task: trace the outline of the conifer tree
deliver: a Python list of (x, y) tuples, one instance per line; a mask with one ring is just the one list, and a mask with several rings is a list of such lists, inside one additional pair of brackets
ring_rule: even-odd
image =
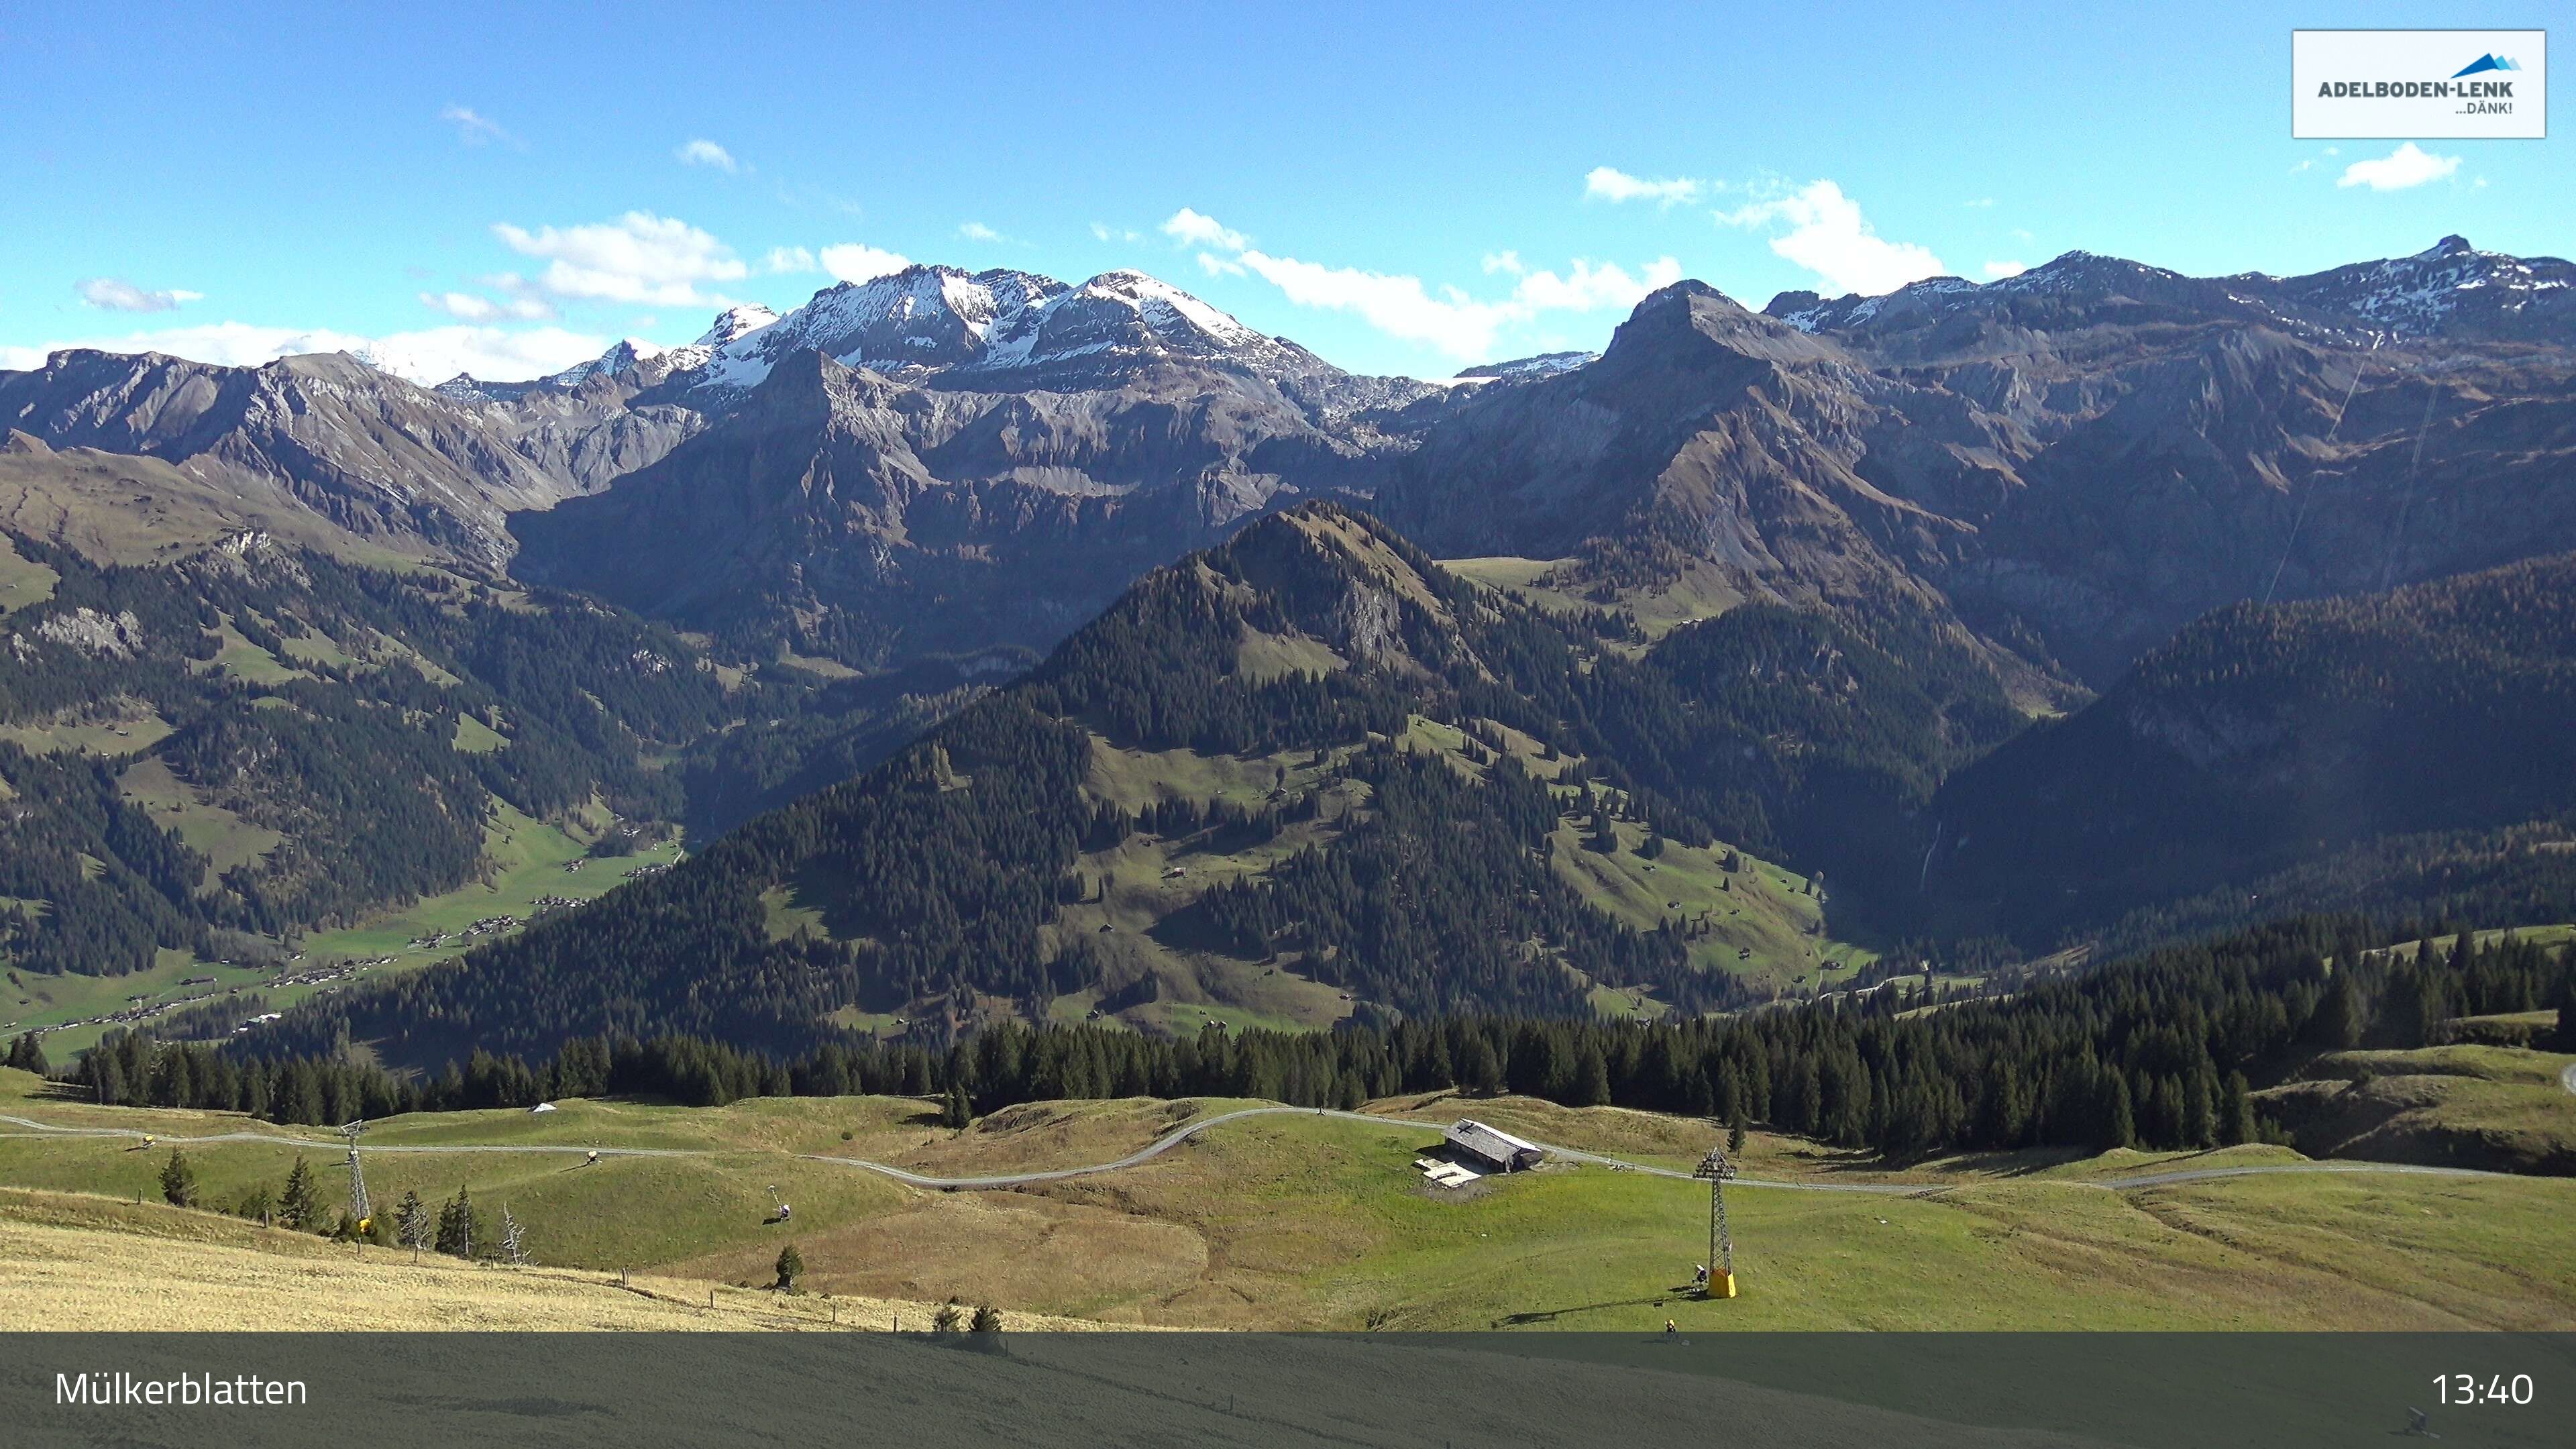
[(775, 1287), (782, 1291), (794, 1291), (795, 1279), (804, 1272), (804, 1262), (796, 1245), (792, 1241), (783, 1247), (775, 1263), (776, 1280)]
[(413, 1251), (415, 1263), (420, 1252), (432, 1245), (434, 1233), (431, 1214), (417, 1190), (407, 1190), (397, 1209), (395, 1218), (399, 1242)]
[(299, 1156), (293, 1162), (278, 1204), (279, 1219), (285, 1226), (298, 1231), (311, 1231), (318, 1225), (320, 1211), (317, 1188), (311, 1168), (306, 1160)]
[(1611, 1099), (1606, 1059), (1598, 1046), (1587, 1044), (1578, 1062), (1572, 1106), (1594, 1106), (1607, 1105)]
[(39, 1035), (31, 1030), (13, 1039), (5, 1064), (7, 1067), (42, 1075), (49, 1074), (50, 1066), (42, 1050)]
[(2136, 1131), (2131, 1089), (2125, 1076), (2115, 1067), (2106, 1072), (2105, 1104), (2102, 1122), (2101, 1145), (2107, 1148), (2126, 1148), (2136, 1145)]
[(159, 1179), (165, 1198), (171, 1205), (181, 1207), (195, 1207), (197, 1200), (197, 1176), (182, 1150), (174, 1148), (160, 1175)]
[(2230, 1073), (2225, 1085), (2223, 1102), (2219, 1114), (2219, 1141), (2222, 1146), (2244, 1145), (2257, 1139), (2258, 1131), (2248, 1082), (2242, 1070)]

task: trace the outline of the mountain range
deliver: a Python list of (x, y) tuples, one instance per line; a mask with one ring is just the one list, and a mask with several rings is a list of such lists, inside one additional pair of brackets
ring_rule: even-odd
[[(549, 378), (418, 386), (336, 355), (238, 368), (74, 350), (0, 379), (0, 730), (17, 831), (66, 844), (0, 884), (14, 958), (106, 971), (221, 930), (284, 933), (445, 887), (473, 868), (477, 812), (589, 810), (687, 826), (705, 864), (621, 893), (704, 960), (619, 989), (675, 1004), (742, 970), (746, 1033), (786, 1042), (835, 1011), (948, 1021), (1067, 1002), (1167, 1027), (1184, 1001), (1315, 1023), (1365, 1009), (1701, 1009), (1819, 985), (1834, 959), (1999, 936), (2028, 951), (2163, 919), (2242, 921), (2264, 882), (2367, 907), (2509, 856), (2527, 903), (2570, 803), (2514, 783), (2545, 756), (2566, 624), (2539, 604), (2576, 548), (2576, 267), (2477, 251), (2455, 236), (2423, 253), (2298, 277), (2197, 278), (2080, 252), (1984, 286), (1940, 277), (1872, 298), (1784, 294), (1757, 311), (1695, 281), (1647, 295), (1602, 350), (1479, 366), (1444, 383), (1353, 375), (1136, 271), (1085, 280), (928, 266), (826, 289), (786, 315), (736, 307), (684, 348), (627, 342)], [(279, 839), (250, 860), (173, 855), (132, 800), (154, 774)], [(301, 850), (434, 796), (450, 820), (334, 895)], [(1467, 892), (1407, 892), (1404, 865), (1452, 837), (1528, 894), (1526, 918), (1480, 917)], [(569, 984), (640, 940), (604, 905), (530, 935)], [(2411, 793), (2377, 789), (2456, 696), (2470, 758)], [(364, 734), (383, 789), (351, 793), (289, 768), (336, 729)], [(968, 883), (892, 905), (906, 869), (873, 835), (953, 854)], [(491, 1022), (500, 1000), (420, 977), (433, 1019)], [(724, 1012), (674, 1006), (657, 1027), (717, 1030)], [(1067, 911), (1095, 906), (1107, 939), (1073, 945)], [(967, 869), (976, 849), (1031, 873), (1016, 884)], [(1397, 946), (1456, 963), (1445, 980), (1396, 963)], [(96, 729), (149, 722), (150, 743), (94, 743)], [(529, 666), (563, 648), (578, 684)], [(29, 948), (74, 917), (90, 935)]]

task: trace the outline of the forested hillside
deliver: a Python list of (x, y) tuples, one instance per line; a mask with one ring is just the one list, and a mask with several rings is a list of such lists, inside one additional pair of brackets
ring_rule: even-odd
[(1782, 848), (1824, 791), (1891, 813), (1921, 802), (1949, 764), (2011, 723), (1998, 691), (1968, 668), (1912, 668), (1845, 625), (1754, 609), (1676, 634), (1638, 660), (1613, 614), (1552, 614), (1452, 576), (1364, 515), (1317, 503), (1258, 524), (1227, 545), (1149, 576), (1023, 679), (964, 711), (882, 766), (752, 822), (675, 871), (448, 968), (299, 1013), (274, 1038), (282, 1050), (362, 1038), (391, 1060), (431, 1065), (479, 1049), (539, 1054), (576, 1035), (683, 1033), (790, 1051), (829, 1036), (827, 1016), (941, 1042), (983, 1020), (1115, 1014), (1174, 1031), (1226, 1009), (1310, 1026), (1368, 1012), (1584, 1015), (1608, 988), (1639, 1008), (1697, 1013), (1764, 998), (1826, 969), (1821, 887), (1752, 858)]
[(2221, 610), (2190, 626), (2091, 707), (2021, 735), (1953, 779), (1936, 804), (1944, 842), (1928, 863), (1930, 886), (1956, 906), (1955, 920), (1993, 922), (2032, 941), (2142, 911), (2186, 931), (2287, 909), (2411, 907), (2445, 898), (2449, 909), (2550, 911), (2576, 881), (2570, 821), (2576, 795), (2576, 556), (2562, 555), (2379, 595)]
[(1902, 1160), (1930, 1152), (2048, 1147), (2193, 1149), (2279, 1137), (2254, 1095), (2332, 1053), (2361, 1048), (2407, 1051), (2441, 1041), (2450, 1018), (2556, 1008), (2558, 1050), (2576, 1047), (2576, 955), (2506, 936), (2479, 946), (2475, 932), (2433, 924), (2408, 927), (2452, 936), (2449, 950), (2354, 917), (2308, 917), (2198, 944), (2152, 952), (2091, 972), (2026, 980), (2012, 993), (1884, 987), (1824, 1003), (1662, 1025), (1461, 1015), (1315, 1034), (1207, 1031), (1174, 1038), (1114, 1029), (996, 1024), (947, 1050), (828, 1041), (789, 1059), (699, 1038), (581, 1037), (537, 1063), (481, 1053), (417, 1081), (335, 1058), (251, 1060), (129, 1037), (82, 1060), (75, 1079), (105, 1100), (240, 1109), (279, 1121), (323, 1124), (406, 1111), (525, 1106), (559, 1097), (641, 1093), (711, 1106), (749, 1095), (948, 1094), (950, 1122), (1024, 1101), (1090, 1097), (1226, 1095), (1346, 1108), (1406, 1091), (1518, 1092), (1581, 1107), (1610, 1104), (1768, 1126)]
[(730, 715), (725, 689), (697, 653), (665, 630), (578, 600), (534, 598), (435, 571), (384, 572), (251, 536), (163, 567), (100, 565), (71, 550), (20, 537), (13, 551), (55, 574), (49, 598), (0, 619), (0, 899), (0, 949), (25, 968), (112, 974), (144, 968), (160, 947), (224, 953), (215, 931), (282, 937), (456, 885), (476, 872), (495, 799), (542, 819), (594, 802), (626, 819), (677, 820), (683, 808), (679, 779), (646, 763), (649, 749), (707, 734)]

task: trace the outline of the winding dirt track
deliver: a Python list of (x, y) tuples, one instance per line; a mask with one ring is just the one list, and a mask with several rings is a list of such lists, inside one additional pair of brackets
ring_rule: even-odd
[[(1138, 1166), (1215, 1127), (1257, 1117), (1280, 1115), (1328, 1118), (1374, 1125), (1428, 1129), (1431, 1124), (1352, 1112), (1279, 1106), (1239, 1109), (1180, 1127), (1128, 1156), (1100, 1164), (985, 1176), (939, 1177), (865, 1159), (819, 1154), (796, 1154), (799, 1159), (861, 1168), (912, 1186), (930, 1189), (995, 1190), (1114, 1172)], [(2164, 1171), (2088, 1181), (2053, 1180), (2069, 1185), (2120, 1191), (2218, 1179), (2289, 1174), (2377, 1174), (2510, 1179), (2516, 1175), (2471, 1169), (2363, 1162), (2320, 1162)], [(245, 1130), (199, 1136), (148, 1134), (136, 1129), (61, 1126), (0, 1113), (0, 1124), (22, 1129), (0, 1137), (152, 1139), (155, 1143), (263, 1143), (339, 1151), (343, 1141)], [(379, 1144), (361, 1148), (366, 1153), (409, 1154), (496, 1153), (633, 1157), (682, 1157), (720, 1155), (719, 1149), (653, 1148), (540, 1144)], [(1935, 1195), (1959, 1184), (1823, 1183), (1739, 1177), (1729, 1183), (1740, 1188), (1901, 1196)], [(1552, 1144), (1536, 1143), (1558, 1157), (1661, 1178), (1693, 1181), (1687, 1170), (1638, 1163)]]

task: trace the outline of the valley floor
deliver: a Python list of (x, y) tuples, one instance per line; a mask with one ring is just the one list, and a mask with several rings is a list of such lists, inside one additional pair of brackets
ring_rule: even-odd
[[(228, 1204), (305, 1156), (335, 1210), (344, 1190), (335, 1141), (226, 1114), (103, 1109), (52, 1099), (24, 1073), (0, 1078), (0, 1112), (46, 1125), (156, 1131), (159, 1142), (0, 1129), (0, 1293), (45, 1322), (92, 1322), (102, 1302), (188, 1301), (191, 1324), (242, 1327), (299, 1293), (402, 1328), (441, 1294), (514, 1279), (581, 1286), (501, 1293), (476, 1321), (574, 1325), (599, 1308), (582, 1295), (617, 1270), (681, 1285), (673, 1297), (762, 1302), (780, 1247), (796, 1243), (812, 1290), (843, 1299), (991, 1302), (1009, 1312), (1162, 1327), (1648, 1330), (1671, 1316), (1690, 1329), (2576, 1328), (2576, 1180), (2318, 1169), (2279, 1147), (2192, 1154), (2029, 1154), (1937, 1161), (1896, 1173), (1805, 1141), (1757, 1134), (1742, 1157), (1747, 1179), (1860, 1192), (1738, 1187), (1728, 1195), (1743, 1297), (1703, 1304), (1680, 1293), (1705, 1251), (1708, 1199), (1700, 1183), (1576, 1162), (1451, 1190), (1430, 1187), (1410, 1164), (1459, 1115), (1645, 1167), (1685, 1168), (1707, 1149), (1705, 1124), (1614, 1109), (1572, 1110), (1520, 1099), (1405, 1098), (1375, 1104), (1367, 1121), (1284, 1112), (1223, 1122), (1134, 1167), (983, 1192), (913, 1186), (833, 1158), (860, 1158), (936, 1178), (1015, 1173), (1109, 1163), (1183, 1127), (1257, 1104), (1213, 1100), (1039, 1103), (994, 1113), (963, 1134), (940, 1130), (931, 1104), (893, 1098), (759, 1099), (716, 1110), (568, 1101), (553, 1113), (454, 1113), (381, 1122), (368, 1136), (367, 1180), (379, 1205), (414, 1189), (434, 1205), (465, 1186), (487, 1214), (509, 1206), (553, 1277), (409, 1264), (381, 1249), (355, 1250), (159, 1204), (158, 1176), (176, 1137), (241, 1137), (186, 1146), (207, 1203)], [(348, 1286), (360, 1270), (399, 1274), (378, 1294)], [(2294, 1171), (2139, 1182), (2244, 1167)], [(120, 1235), (140, 1232), (151, 1246), (120, 1252)]]

